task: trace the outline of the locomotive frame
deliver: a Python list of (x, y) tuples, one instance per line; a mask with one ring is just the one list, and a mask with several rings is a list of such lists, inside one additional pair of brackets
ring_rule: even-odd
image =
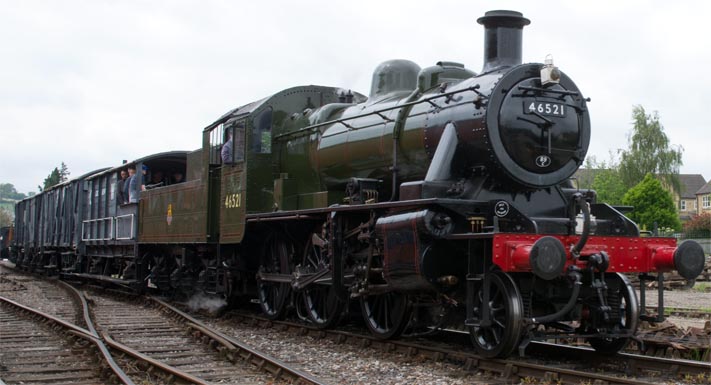
[[(636, 225), (616, 208), (597, 202), (594, 191), (574, 189), (568, 179), (583, 162), (591, 132), (587, 101), (571, 79), (551, 63), (521, 64), (521, 32), (529, 20), (513, 11), (491, 11), (478, 20), (485, 28), (484, 70), (479, 75), (454, 62), (442, 62), (424, 69), (406, 60), (387, 61), (376, 69), (369, 97), (334, 87), (310, 86), (294, 87), (230, 111), (203, 129), (202, 149), (157, 154), (71, 180), (18, 203), (14, 256), (19, 266), (66, 277), (93, 279), (143, 290), (148, 287), (189, 296), (199, 291), (226, 297), (233, 306), (255, 297), (267, 318), (282, 318), (292, 309), (300, 318), (323, 328), (335, 326), (357, 301), (368, 329), (379, 338), (393, 338), (408, 330), (431, 330), (451, 323), (469, 329), (474, 347), (484, 356), (505, 356), (525, 347), (528, 341), (562, 335), (584, 337), (599, 351), (614, 352), (623, 348), (646, 316), (625, 274), (639, 274), (642, 280), (675, 269), (690, 280), (700, 273), (705, 258), (699, 244), (664, 238), (642, 238)], [(187, 176), (186, 181), (141, 192), (139, 204), (118, 204), (115, 191), (117, 171), (128, 165), (153, 169), (179, 169)]]

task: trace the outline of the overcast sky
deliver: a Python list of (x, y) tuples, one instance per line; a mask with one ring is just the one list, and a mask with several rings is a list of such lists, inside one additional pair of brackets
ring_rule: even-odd
[(711, 126), (711, 48), (708, 17), (711, 13), (711, 2), (629, 1), (384, 1), (153, 1), (60, 1), (0, 0), (0, 183), (13, 183), (20, 192), (35, 191), (52, 169), (65, 161), (73, 176), (154, 153), (171, 150), (192, 150), (200, 147), (202, 129), (231, 108), (256, 100), (288, 87), (310, 84), (337, 86), (368, 94), (372, 70), (382, 61), (396, 58), (411, 59), (424, 68), (442, 60), (461, 62), (478, 73), (482, 66), (483, 28), (475, 20), (491, 9), (510, 9), (522, 12), (532, 23), (524, 29), (523, 62), (541, 62), (551, 53), (557, 65), (575, 81), (585, 96), (591, 98), (592, 139), (588, 154), (607, 161), (610, 152), (627, 146), (633, 104), (658, 112), (671, 143), (684, 147), (682, 172), (711, 177), (709, 130)]

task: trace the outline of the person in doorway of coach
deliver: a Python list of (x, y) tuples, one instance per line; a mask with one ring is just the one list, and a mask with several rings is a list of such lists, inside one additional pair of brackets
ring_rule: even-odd
[(158, 187), (160, 187), (166, 184), (164, 178), (163, 172), (159, 170), (151, 172), (151, 180), (150, 184), (146, 185), (146, 189), (150, 189)]
[[(129, 179), (129, 203), (138, 203), (139, 199), (139, 191), (143, 191), (145, 190), (145, 185), (140, 183), (140, 190), (139, 189), (139, 182), (134, 169), (134, 174)], [(145, 179), (145, 176), (148, 171), (148, 167), (146, 165), (142, 165), (142, 171), (143, 179)]]
[(124, 192), (128, 190), (126, 190), (125, 186), (129, 175), (126, 169), (121, 169), (119, 174), (120, 176), (117, 185), (117, 204), (121, 205), (128, 203), (128, 195)]
[(176, 184), (184, 182), (183, 181), (184, 177), (183, 173), (179, 171), (175, 171), (173, 174), (172, 179), (172, 184)]
[(131, 202), (131, 183), (135, 178), (135, 165), (134, 167), (133, 165), (128, 167), (128, 177), (123, 186), (124, 190), (124, 196), (126, 200), (126, 204)]

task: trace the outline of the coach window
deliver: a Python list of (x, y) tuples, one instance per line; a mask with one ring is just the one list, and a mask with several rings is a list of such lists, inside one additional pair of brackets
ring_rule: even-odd
[(255, 116), (254, 121), (253, 119), (254, 124), (251, 147), (253, 152), (267, 154), (271, 153), (271, 143), (272, 135), (271, 131), (272, 125), (272, 108), (270, 106)]

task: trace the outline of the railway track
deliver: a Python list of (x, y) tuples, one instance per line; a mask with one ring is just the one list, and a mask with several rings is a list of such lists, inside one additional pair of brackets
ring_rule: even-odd
[(8, 384), (68, 384), (76, 385), (109, 383), (130, 385), (134, 384), (107, 354), (104, 345), (89, 331), (50, 315), (28, 307), (4, 297), (0, 297), (0, 322), (2, 326), (0, 342), (0, 380)]
[[(674, 316), (688, 318), (704, 319), (711, 320), (711, 310), (695, 308), (673, 307), (665, 307), (665, 316)], [(657, 310), (657, 306), (647, 306), (646, 308), (647, 314), (656, 314)]]
[[(320, 381), (307, 374), (292, 370), (288, 365), (276, 361), (234, 340), (222, 336), (165, 303), (143, 298), (148, 303), (136, 303), (139, 296), (130, 296), (130, 302), (93, 294), (90, 298), (93, 310), (91, 312), (83, 294), (66, 283), (33, 276), (0, 266), (0, 293), (12, 293), (16, 299), (32, 302), (34, 306), (51, 309), (57, 315), (48, 315), (53, 321), (71, 329), (71, 333), (90, 340), (108, 361), (104, 364), (96, 365), (84, 358), (73, 358), (71, 362), (86, 362), (89, 367), (111, 367), (117, 372), (112, 377), (121, 379), (119, 383), (132, 384), (168, 384), (179, 383), (202, 384), (218, 383), (223, 384), (255, 384), (284, 382), (321, 385)], [(51, 362), (54, 358), (40, 349), (36, 362)], [(3, 324), (0, 335), (5, 339), (5, 330), (20, 330), (16, 324)], [(27, 311), (40, 312), (6, 298), (5, 302), (21, 307)], [(58, 317), (77, 320), (88, 328), (77, 326)], [(5, 377), (1, 370), (4, 364), (0, 358), (0, 385)], [(90, 313), (100, 320), (98, 332)], [(89, 379), (86, 383), (107, 383), (96, 379)], [(11, 362), (24, 362), (22, 358)], [(49, 384), (60, 383), (52, 379)], [(12, 383), (29, 383), (8, 381), (8, 385)], [(111, 353), (118, 358), (113, 361)]]
[[(631, 354), (619, 354), (607, 357), (596, 353), (592, 349), (541, 343), (532, 343), (527, 358), (516, 358), (504, 360), (483, 358), (473, 354), (471, 348), (462, 346), (469, 342), (469, 336), (451, 335), (445, 339), (459, 342), (441, 343), (442, 335), (438, 335), (437, 339), (409, 339), (390, 341), (379, 340), (369, 335), (351, 331), (320, 330), (296, 322), (282, 321), (271, 321), (255, 315), (240, 313), (231, 314), (231, 318), (256, 329), (272, 328), (291, 336), (295, 335), (310, 336), (320, 339), (328, 339), (338, 344), (353, 344), (360, 347), (369, 347), (379, 351), (386, 351), (409, 357), (458, 363), (465, 371), (491, 374), (498, 381), (510, 383), (591, 384), (616, 385), (614, 384), (638, 385), (658, 382), (662, 379), (668, 381), (703, 381), (685, 383), (711, 383), (711, 363), (674, 359), (668, 359)], [(286, 338), (284, 335), (273, 338)]]
[(145, 298), (137, 305), (135, 296), (129, 301), (112, 296), (101, 295), (94, 291), (89, 298), (94, 318), (98, 326), (101, 336), (115, 348), (128, 354), (150, 360), (154, 366), (159, 366), (190, 382), (201, 384), (223, 384), (228, 383), (251, 384), (271, 384), (275, 381), (309, 384), (322, 384), (319, 380), (307, 374), (292, 369), (284, 363), (275, 360), (217, 332), (167, 304), (158, 300)]
[[(214, 383), (272, 383), (273, 379), (304, 383), (321, 383), (318, 379), (302, 374), (310, 369), (304, 365), (295, 370), (286, 365), (247, 348), (230, 336), (235, 334), (234, 321), (217, 332), (209, 327), (217, 322), (208, 318), (204, 323), (159, 300), (143, 298), (144, 303), (136, 304), (138, 296), (131, 296), (126, 299), (107, 298), (94, 292), (89, 296), (100, 324), (101, 335), (112, 350), (126, 355), (118, 362), (125, 368), (140, 367), (126, 372), (133, 376), (142, 373), (162, 372), (159, 382)], [(484, 359), (473, 354), (468, 346), (468, 336), (456, 335), (450, 338), (458, 343), (439, 343), (444, 339), (441, 334), (435, 339), (408, 339), (397, 341), (382, 341), (357, 331), (327, 331), (314, 329), (299, 323), (269, 321), (255, 315), (239, 314), (233, 316), (256, 329), (272, 328), (278, 339), (296, 338), (294, 334), (308, 336), (341, 344), (347, 343), (357, 346), (360, 354), (368, 355), (367, 347), (380, 351), (420, 360), (444, 361), (454, 363), (466, 373), (482, 373), (496, 381), (516, 383), (586, 384), (644, 384), (661, 379), (683, 383), (711, 383), (711, 364), (695, 361), (663, 359), (631, 354), (621, 354), (606, 358), (589, 349), (534, 343), (529, 350), (531, 357), (524, 359), (496, 360)], [(271, 374), (266, 376), (248, 368), (239, 368), (233, 364), (247, 361)], [(19, 280), (14, 285), (31, 286), (34, 282)], [(126, 363), (121, 360), (134, 360)]]
[(45, 313), (86, 328), (88, 328), (82, 311), (81, 296), (77, 291), (71, 289), (65, 282), (47, 279), (38, 279), (34, 276), (7, 268), (0, 265), (0, 295), (24, 304), (30, 304), (35, 308)]

